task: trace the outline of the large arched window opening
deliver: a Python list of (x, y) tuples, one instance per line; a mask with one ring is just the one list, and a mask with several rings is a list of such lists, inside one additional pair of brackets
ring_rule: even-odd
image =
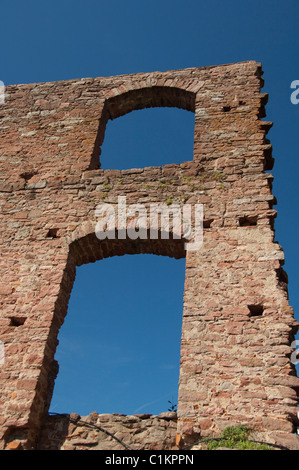
[(50, 411), (62, 413), (77, 412), (83, 416), (95, 410), (99, 413), (123, 413), (127, 414), (144, 413), (158, 414), (177, 404), (183, 300), (185, 260), (147, 254), (135, 256), (129, 255), (109, 258), (77, 268), (77, 274), (70, 300), (68, 314), (58, 336), (59, 340), (56, 356), (60, 369), (55, 384)]

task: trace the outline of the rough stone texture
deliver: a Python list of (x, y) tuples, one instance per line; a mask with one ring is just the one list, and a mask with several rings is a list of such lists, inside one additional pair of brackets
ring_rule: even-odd
[(170, 412), (162, 413), (158, 416), (147, 414), (134, 415), (130, 416), (115, 414), (104, 414), (98, 415), (95, 411), (87, 417), (82, 417), (78, 415), (72, 415), (64, 417), (60, 416), (50, 416), (44, 425), (41, 433), (38, 448), (40, 450), (166, 450), (179, 450), (176, 446), (177, 418), (176, 413)]
[[(267, 94), (259, 92), (263, 84), (261, 63), (249, 62), (165, 72), (11, 86), (7, 87), (6, 103), (0, 107), (0, 191), (1, 223), (0, 302), (1, 308), (0, 337), (5, 346), (5, 362), (0, 369), (1, 391), (0, 440), (2, 448), (36, 448), (42, 428), (45, 441), (45, 429), (50, 429), (47, 413), (57, 369), (54, 359), (58, 331), (64, 320), (77, 266), (115, 255), (146, 253), (186, 258), (186, 265), (178, 409), (177, 444), (183, 446), (200, 436), (216, 435), (227, 425), (244, 424), (255, 428), (267, 442), (296, 441), (298, 377), (290, 358), (292, 341), (298, 326), (288, 301), (287, 277), (283, 270), (284, 254), (274, 238), (275, 198), (271, 193), (272, 167), (271, 145), (265, 136), (272, 124), (264, 120)], [(133, 110), (152, 106), (171, 106), (184, 108), (195, 114), (193, 162), (119, 171), (100, 169), (99, 156), (107, 122)], [(204, 205), (204, 245), (197, 251), (184, 251), (184, 239), (132, 240), (128, 238), (99, 241), (95, 235), (95, 207), (102, 202), (116, 204), (118, 195), (126, 195), (128, 204), (139, 202), (148, 206), (152, 202), (199, 203)]]

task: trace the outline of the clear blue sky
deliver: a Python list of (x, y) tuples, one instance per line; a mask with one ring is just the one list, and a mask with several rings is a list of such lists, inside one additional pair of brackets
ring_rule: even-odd
[[(0, 78), (6, 85), (167, 70), (254, 60), (263, 62), (265, 85), (263, 91), (269, 93), (266, 119), (275, 122), (268, 136), (271, 141), (275, 160), (273, 192), (277, 198), (276, 240), (282, 245), (286, 258), (285, 268), (289, 276), (290, 301), (299, 320), (298, 273), (298, 179), (299, 174), (298, 151), (299, 105), (290, 104), (291, 82), (299, 79), (299, 33), (299, 6), (296, 0), (273, 1), (267, 0), (151, 0), (112, 0), (108, 2), (91, 0), (13, 1), (1, 5), (1, 31)], [(61, 412), (77, 411), (83, 415), (95, 410), (99, 412), (159, 412), (168, 408), (168, 400), (176, 401), (184, 271), (184, 260), (174, 260), (151, 256), (128, 256), (121, 258), (113, 258), (79, 268), (66, 321), (62, 329), (57, 356), (61, 366), (52, 403), (52, 411)], [(141, 110), (109, 123), (102, 153), (103, 167), (140, 167), (190, 159), (192, 149), (193, 115), (184, 110)], [(156, 123), (151, 119), (154, 111)]]

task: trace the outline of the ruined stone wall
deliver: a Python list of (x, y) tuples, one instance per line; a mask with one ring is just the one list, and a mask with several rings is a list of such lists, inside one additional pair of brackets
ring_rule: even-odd
[[(294, 440), (294, 431), (297, 424), (297, 399), (298, 379), (291, 359), (291, 345), (297, 326), (287, 293), (287, 278), (283, 270), (284, 254), (274, 237), (275, 199), (271, 190), (272, 175), (266, 171), (272, 168), (271, 146), (265, 135), (272, 124), (264, 120), (267, 95), (259, 91), (263, 85), (261, 63), (249, 62), (174, 71), (12, 86), (7, 87), (6, 101), (0, 110), (0, 251), (0, 338), (5, 347), (5, 361), (0, 370), (1, 408), (0, 420), (2, 448), (15, 445), (23, 449), (36, 448), (43, 424), (48, 422), (47, 413), (57, 369), (54, 359), (58, 331), (64, 320), (77, 266), (115, 255), (149, 253), (186, 259), (184, 302), (178, 408), (177, 441), (180, 446), (201, 436), (216, 435), (227, 425), (245, 424), (255, 428), (269, 441)], [(193, 162), (127, 170), (101, 170), (100, 165), (100, 149), (108, 122), (133, 110), (159, 106), (179, 107), (195, 113)], [(117, 208), (117, 196), (126, 196), (128, 204), (141, 203), (148, 207), (151, 203), (204, 204), (204, 230), (202, 247), (196, 251), (185, 251), (184, 239), (131, 239), (99, 240), (95, 235), (97, 205), (106, 201)]]
[(98, 414), (95, 411), (85, 418), (75, 414), (68, 416), (49, 416), (43, 426), (38, 445), (38, 450), (136, 450), (179, 450), (176, 445), (177, 419), (176, 413), (172, 412), (167, 412), (156, 415), (144, 414), (132, 415), (110, 414)]

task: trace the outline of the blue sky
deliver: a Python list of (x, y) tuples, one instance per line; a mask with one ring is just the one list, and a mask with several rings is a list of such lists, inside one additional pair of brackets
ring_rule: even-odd
[[(290, 302), (299, 320), (298, 274), (299, 255), (297, 244), (299, 223), (297, 179), (299, 175), (298, 151), (299, 105), (292, 105), (290, 83), (299, 78), (298, 38), (299, 8), (296, 0), (208, 0), (100, 1), (54, 0), (47, 2), (29, 0), (7, 2), (1, 5), (1, 31), (0, 78), (6, 85), (168, 70), (254, 60), (262, 62), (266, 87), (261, 91), (269, 93), (266, 119), (275, 122), (268, 135), (272, 143), (275, 162), (273, 191), (277, 199), (276, 239), (283, 247), (286, 259), (285, 268), (289, 277)], [(159, 412), (168, 408), (168, 400), (176, 401), (184, 271), (184, 261), (142, 255), (109, 259), (79, 268), (70, 303), (68, 316), (62, 329), (57, 356), (61, 367), (52, 403), (52, 410), (58, 412), (74, 411), (85, 414), (95, 410), (101, 412)], [(139, 167), (192, 159), (193, 114), (180, 110), (162, 110), (154, 109), (135, 112), (109, 123), (103, 147), (102, 158), (104, 167)]]

